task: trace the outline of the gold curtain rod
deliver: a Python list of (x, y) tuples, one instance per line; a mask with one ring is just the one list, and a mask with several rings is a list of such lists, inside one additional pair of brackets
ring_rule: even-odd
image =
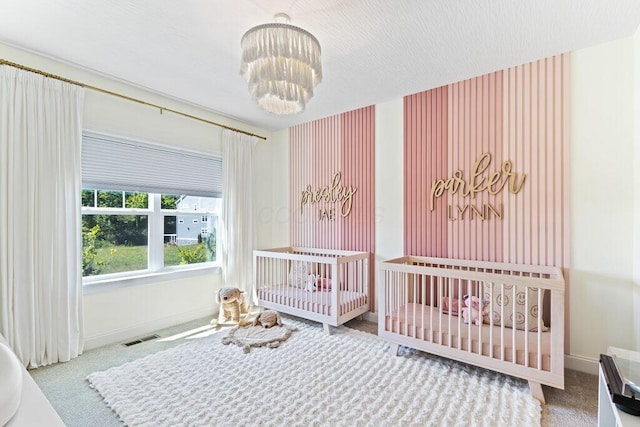
[(266, 137), (235, 128), (219, 123), (205, 119), (189, 114), (185, 113), (135, 98), (97, 87), (69, 79), (43, 71), (8, 61), (4, 59), (0, 58), (0, 65), (6, 65), (23, 70), (35, 73), (43, 76), (79, 86), (88, 89), (134, 102), (154, 108), (159, 109), (161, 113), (165, 111), (170, 112), (175, 114), (229, 130), (251, 136), (264, 140), (268, 139)]

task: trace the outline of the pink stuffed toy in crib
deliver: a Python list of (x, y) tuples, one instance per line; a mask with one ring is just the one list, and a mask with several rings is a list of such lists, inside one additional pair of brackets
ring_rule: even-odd
[(318, 275), (309, 274), (307, 278), (307, 282), (305, 290), (310, 292), (321, 291), (331, 291), (331, 279), (321, 277)]
[(483, 321), (483, 316), (489, 315), (488, 305), (487, 301), (481, 300), (477, 297), (468, 295), (464, 295), (463, 300), (464, 307), (462, 309), (462, 315), (464, 323), (472, 322), (476, 325), (480, 325)]

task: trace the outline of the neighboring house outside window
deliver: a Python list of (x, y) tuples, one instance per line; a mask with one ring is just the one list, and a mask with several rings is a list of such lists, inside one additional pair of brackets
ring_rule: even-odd
[(181, 213), (177, 216), (178, 220), (178, 224), (176, 234), (177, 244), (192, 244), (200, 242), (204, 236), (202, 230), (207, 230), (205, 234), (208, 234), (208, 228), (202, 228), (197, 226), (200, 221), (210, 224), (214, 223), (213, 228), (217, 227), (217, 214), (204, 215), (200, 212), (219, 212), (220, 204), (220, 199), (191, 196), (183, 196), (177, 203), (178, 206), (189, 206), (198, 208), (198, 213)]

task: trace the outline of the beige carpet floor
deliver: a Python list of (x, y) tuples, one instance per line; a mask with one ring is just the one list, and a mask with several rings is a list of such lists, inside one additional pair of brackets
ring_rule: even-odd
[[(597, 414), (598, 380), (597, 376), (571, 370), (565, 370), (565, 390), (559, 390), (551, 387), (543, 386), (546, 403), (543, 407), (542, 416), (542, 426), (597, 426)], [(354, 320), (347, 323), (346, 326), (377, 335), (377, 324), (360, 320)]]
[[(210, 318), (205, 318), (156, 332), (162, 338), (148, 341), (129, 347), (116, 344), (88, 351), (81, 356), (71, 361), (29, 371), (59, 414), (67, 426), (121, 426), (122, 424), (111, 410), (106, 406), (97, 392), (89, 387), (86, 378), (90, 373), (107, 369), (183, 343), (196, 333), (206, 333)], [(566, 370), (565, 391), (543, 386), (547, 402), (542, 411), (542, 426), (597, 426), (597, 376)], [(345, 326), (377, 335), (377, 324), (365, 321), (353, 320)]]

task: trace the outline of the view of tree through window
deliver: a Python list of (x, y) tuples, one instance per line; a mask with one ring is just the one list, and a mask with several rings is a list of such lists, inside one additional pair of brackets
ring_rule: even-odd
[[(217, 215), (220, 199), (180, 195), (163, 195), (131, 192), (84, 189), (82, 195), (83, 277), (148, 269), (150, 265), (158, 265), (159, 261), (153, 262), (148, 257), (155, 252), (148, 249), (155, 244), (163, 246), (163, 258), (161, 263), (164, 267), (216, 261), (216, 237)], [(201, 224), (192, 224), (192, 218), (207, 219)], [(162, 227), (152, 225), (160, 223), (153, 218), (161, 219)]]

